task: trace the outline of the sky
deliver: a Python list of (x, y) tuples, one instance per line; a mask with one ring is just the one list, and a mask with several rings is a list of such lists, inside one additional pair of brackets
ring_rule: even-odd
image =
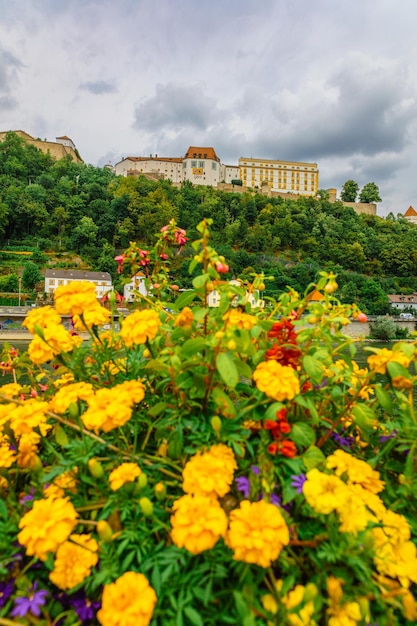
[(36, 137), (53, 141), (62, 134), (71, 137), (84, 161), (95, 166), (118, 163), (123, 157), (154, 155), (170, 157), (183, 157), (190, 145), (213, 146), (222, 163), (237, 165), (240, 156), (318, 163), (320, 189), (341, 188), (347, 180), (356, 180), (360, 189), (369, 181), (378, 185), (382, 202), (378, 204), (377, 215), (404, 213), (410, 205), (417, 205), (417, 0), (198, 0), (0, 0), (0, 131), (23, 130)]

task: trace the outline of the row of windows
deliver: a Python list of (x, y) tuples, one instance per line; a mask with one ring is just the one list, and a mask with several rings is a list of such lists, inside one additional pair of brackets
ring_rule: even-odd
[[(48, 280), (50, 285), (56, 285), (60, 286), (74, 281), (70, 279), (66, 281), (65, 279), (46, 279)], [(92, 282), (97, 286), (109, 286), (109, 282), (89, 281), (87, 282)]]

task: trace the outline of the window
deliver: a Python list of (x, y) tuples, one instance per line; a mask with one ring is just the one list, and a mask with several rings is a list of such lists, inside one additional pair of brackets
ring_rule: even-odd
[(212, 162), (212, 169), (215, 170), (217, 169), (216, 163), (214, 162)]
[(198, 167), (200, 168), (204, 168), (205, 164), (204, 161), (199, 161), (199, 163)]
[(197, 161), (193, 160), (195, 161), (191, 161), (191, 166), (192, 168), (196, 168), (197, 166)]
[(55, 279), (49, 279), (49, 284), (51, 285), (55, 285)]
[(58, 281), (58, 285), (63, 285), (64, 284), (64, 280), (60, 279)]

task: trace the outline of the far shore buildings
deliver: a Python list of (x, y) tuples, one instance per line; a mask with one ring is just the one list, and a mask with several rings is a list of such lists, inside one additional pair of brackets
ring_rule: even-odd
[(44, 290), (46, 294), (53, 294), (58, 287), (61, 286), (66, 285), (74, 281), (85, 281), (95, 283), (96, 295), (98, 299), (100, 299), (113, 289), (111, 275), (107, 272), (102, 272), (75, 270), (47, 269), (45, 272), (45, 286)]
[(82, 162), (82, 160), (73, 141), (65, 135), (56, 138), (55, 142), (48, 141), (46, 140), (36, 139), (24, 131), (20, 130), (14, 130), (12, 131), (0, 131), (0, 142), (4, 140), (8, 132), (13, 132), (21, 138), (27, 143), (34, 145), (38, 149), (45, 153), (49, 153), (53, 159), (59, 160), (69, 155), (75, 162)]
[(417, 224), (417, 213), (415, 209), (410, 205), (410, 206), (404, 214), (403, 216), (406, 220), (410, 222), (410, 223)]
[(256, 188), (261, 189), (263, 193), (273, 193), (294, 194), (308, 196), (314, 196), (318, 190), (319, 171), (316, 163), (310, 163), (262, 159), (250, 157), (240, 157), (238, 165), (230, 165), (222, 164), (213, 147), (190, 146), (183, 157), (161, 157), (156, 154), (148, 157), (140, 157), (130, 156), (124, 158), (114, 166), (115, 174), (123, 176), (138, 176), (142, 174), (154, 179), (168, 179), (177, 184), (187, 181), (197, 185), (205, 185), (214, 187), (233, 184), (235, 180), (241, 182), (243, 188)]

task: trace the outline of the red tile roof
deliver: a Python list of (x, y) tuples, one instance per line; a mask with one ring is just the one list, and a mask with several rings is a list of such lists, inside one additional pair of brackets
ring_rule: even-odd
[(220, 160), (215, 151), (213, 147), (202, 147), (190, 146), (187, 151), (184, 158), (187, 159), (195, 158), (198, 159), (207, 159), (214, 160), (220, 162)]
[(410, 205), (410, 206), (407, 210), (404, 215), (404, 217), (417, 216), (417, 213), (414, 208)]

